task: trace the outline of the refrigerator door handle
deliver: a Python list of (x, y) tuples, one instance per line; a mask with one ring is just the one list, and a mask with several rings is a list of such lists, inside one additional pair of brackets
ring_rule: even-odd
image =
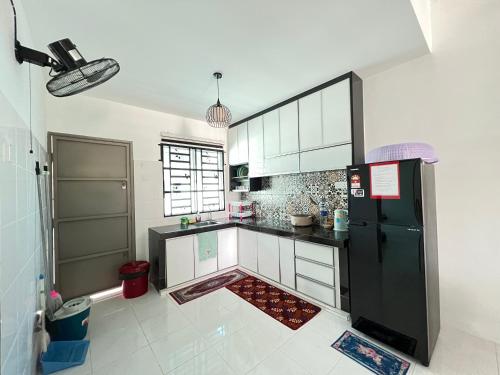
[(358, 222), (349, 221), (349, 226), (366, 226), (369, 224), (365, 221), (362, 221)]
[(378, 228), (377, 231), (377, 252), (378, 262), (381, 263), (383, 262), (383, 252), (382, 243), (386, 241), (384, 241), (385, 238), (385, 234), (382, 232), (380, 228)]
[(419, 271), (422, 275), (424, 273), (423, 270), (423, 265), (424, 261), (423, 258), (424, 256), (422, 246), (422, 234), (419, 238), (418, 247), (419, 269)]

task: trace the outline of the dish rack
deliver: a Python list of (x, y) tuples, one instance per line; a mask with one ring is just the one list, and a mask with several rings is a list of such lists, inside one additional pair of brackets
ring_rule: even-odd
[(255, 203), (252, 201), (234, 201), (229, 203), (229, 218), (238, 218), (241, 220), (244, 218), (255, 217)]

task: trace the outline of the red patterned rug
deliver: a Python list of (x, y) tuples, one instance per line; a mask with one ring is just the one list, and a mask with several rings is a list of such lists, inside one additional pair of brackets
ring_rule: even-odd
[(321, 308), (303, 300), (295, 296), (269, 284), (253, 276), (248, 276), (225, 287), (270, 316), (279, 321), (291, 329), (296, 330), (313, 318), (317, 314), (321, 311)]
[(245, 273), (236, 269), (225, 273), (200, 282), (180, 289), (172, 292), (170, 294), (176, 301), (179, 304), (183, 304), (219, 289), (229, 284), (249, 276)]

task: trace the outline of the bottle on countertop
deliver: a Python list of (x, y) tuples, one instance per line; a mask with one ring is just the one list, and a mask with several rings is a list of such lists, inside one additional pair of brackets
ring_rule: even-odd
[(323, 226), (327, 224), (328, 216), (328, 204), (325, 199), (326, 198), (322, 198), (318, 206), (319, 206), (320, 221), (319, 224)]

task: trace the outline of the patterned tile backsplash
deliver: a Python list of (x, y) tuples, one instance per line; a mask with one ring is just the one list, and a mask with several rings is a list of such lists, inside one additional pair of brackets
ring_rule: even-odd
[(263, 219), (282, 221), (288, 221), (291, 213), (312, 214), (316, 221), (319, 215), (318, 206), (311, 201), (311, 197), (315, 202), (320, 202), (322, 198), (325, 198), (329, 207), (329, 216), (331, 217), (335, 209), (347, 209), (347, 195), (346, 170), (329, 171), (263, 177), (262, 190), (248, 193), (242, 193), (242, 200), (251, 200), (256, 202), (256, 216)]

